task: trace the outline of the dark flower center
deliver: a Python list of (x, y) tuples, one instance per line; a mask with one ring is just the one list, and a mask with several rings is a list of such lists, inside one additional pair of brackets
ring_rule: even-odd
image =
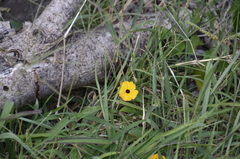
[(128, 89), (127, 88), (126, 93), (130, 93), (130, 90)]

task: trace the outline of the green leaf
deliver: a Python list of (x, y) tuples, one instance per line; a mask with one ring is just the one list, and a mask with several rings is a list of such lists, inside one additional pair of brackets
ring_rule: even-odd
[(9, 115), (14, 105), (14, 103), (9, 101), (6, 101), (5, 105), (4, 105), (2, 113), (0, 117), (0, 130), (1, 130), (3, 125), (5, 124), (5, 120), (3, 119), (6, 119)]
[(222, 72), (228, 67), (229, 63), (225, 61), (219, 61), (218, 67), (216, 69), (217, 72)]
[(62, 143), (66, 144), (64, 143), (79, 144), (111, 144), (112, 142), (112, 141), (104, 139), (91, 138), (87, 137), (77, 137), (73, 138), (64, 138), (45, 142), (48, 144), (51, 143)]
[(140, 115), (142, 115), (142, 112), (138, 111), (135, 109), (128, 107), (124, 106), (126, 107), (124, 107), (121, 109), (119, 110), (122, 112), (130, 113), (134, 113)]
[(130, 133), (131, 135), (136, 137), (139, 138), (142, 136), (142, 131), (140, 127), (132, 129), (129, 131), (129, 135)]
[(183, 49), (184, 50), (186, 45), (185, 42), (178, 40), (175, 42), (176, 44), (174, 47), (173, 52), (172, 50), (173, 54), (177, 54), (178, 57), (181, 57), (183, 53)]
[(26, 111), (20, 112), (12, 115), (8, 115), (10, 116), (4, 118), (0, 118), (0, 122), (6, 120), (4, 121), (8, 120), (15, 119), (20, 117), (27, 116), (39, 113), (41, 113), (41, 111), (39, 110), (33, 110), (31, 111)]
[(195, 24), (199, 23), (199, 22), (201, 19), (201, 14), (198, 12), (194, 13), (192, 14), (194, 14), (191, 18), (191, 22)]
[(19, 29), (20, 31), (23, 26), (22, 23), (19, 22), (11, 19), (10, 22), (12, 28), (15, 29), (16, 33), (17, 31), (18, 33)]
[(29, 151), (27, 152), (34, 154), (36, 156), (35, 152), (27, 145), (16, 135), (11, 132), (6, 132), (8, 133), (4, 133), (0, 134), (0, 139), (12, 139), (16, 141), (23, 147), (27, 150)]
[[(203, 43), (200, 39), (199, 37), (194, 35), (194, 36), (191, 37), (190, 40), (192, 44), (194, 51), (196, 50), (197, 46), (203, 44)], [(189, 42), (186, 42), (186, 50), (188, 53), (193, 52), (191, 45), (190, 46)]]
[(206, 59), (218, 57), (217, 56), (216, 48), (214, 47), (210, 48), (212, 49), (207, 50), (204, 54), (204, 55), (203, 59)]
[(231, 14), (233, 14), (233, 25), (235, 29), (236, 30), (240, 28), (240, 15), (239, 17), (240, 11), (240, 0), (234, 0), (232, 3), (232, 5), (228, 13)]
[(239, 51), (237, 52), (236, 53), (234, 57), (233, 57), (230, 63), (222, 73), (216, 84), (214, 86), (212, 90), (211, 94), (217, 89), (220, 84), (225, 78), (229, 71), (231, 71), (233, 65), (238, 59), (240, 55), (240, 51)]
[(51, 134), (51, 135), (40, 143), (39, 143), (38, 147), (39, 146), (43, 144), (47, 141), (51, 140), (56, 137), (58, 137), (61, 132), (65, 130), (62, 130), (63, 128), (67, 126), (67, 124), (68, 124), (73, 121), (67, 118), (69, 117), (64, 117), (66, 118), (61, 119), (52, 129), (49, 133), (43, 135), (49, 136), (47, 135)]
[(198, 45), (202, 45), (203, 43), (199, 37), (194, 35), (194, 37), (193, 35), (190, 39), (193, 45), (193, 48), (196, 49)]
[(240, 10), (240, 0), (233, 0), (231, 7), (232, 8), (230, 8), (228, 13), (230, 14), (234, 14), (239, 8)]
[(203, 81), (205, 76), (205, 71), (204, 67), (203, 67), (199, 65), (197, 66), (193, 69), (193, 73), (192, 73), (195, 78), (194, 79), (194, 80), (196, 83), (198, 91), (199, 89), (200, 91), (203, 85)]
[(78, 119), (83, 118), (91, 114), (93, 114), (99, 111), (100, 109), (101, 111), (101, 107), (100, 106), (97, 106), (93, 107), (88, 107), (83, 110), (76, 115), (77, 120)]
[(214, 25), (214, 21), (216, 17), (210, 12), (206, 13), (207, 16), (210, 24), (210, 28), (214, 29), (215, 28)]

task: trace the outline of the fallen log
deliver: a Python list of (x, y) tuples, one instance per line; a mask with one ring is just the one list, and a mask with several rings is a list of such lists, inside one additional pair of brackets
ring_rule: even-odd
[[(66, 55), (64, 55), (62, 46), (63, 28), (76, 11), (82, 0), (53, 0), (39, 17), (33, 23), (25, 22), (21, 31), (17, 33), (13, 33), (11, 29), (7, 28), (6, 22), (0, 22), (0, 28), (7, 30), (7, 33), (0, 42), (0, 107), (1, 109), (6, 101), (13, 101), (16, 107), (18, 107), (35, 102), (36, 99), (46, 99), (53, 93), (59, 91), (62, 71), (62, 63), (65, 62), (65, 67), (62, 91), (68, 91), (71, 87), (74, 89), (89, 85), (95, 82), (95, 71), (99, 81), (104, 81), (104, 66), (106, 61), (109, 65), (114, 60), (116, 53), (117, 47), (110, 32), (106, 26), (98, 27), (87, 33), (82, 32), (75, 34), (67, 38), (66, 51)], [(160, 14), (146, 15), (139, 19), (138, 24), (144, 23), (147, 20), (152, 21), (138, 27), (145, 28), (150, 28), (157, 24), (156, 21), (160, 21), (162, 27), (171, 28), (167, 20), (163, 20), (164, 16)], [(137, 31), (132, 35), (133, 43), (137, 36), (141, 34), (140, 42), (142, 47), (147, 42), (150, 32), (146, 31)], [(128, 30), (130, 29), (132, 20), (130, 20), (113, 25), (115, 29), (123, 26)], [(123, 30), (122, 34), (127, 34)], [(138, 30), (139, 28), (134, 29)]]

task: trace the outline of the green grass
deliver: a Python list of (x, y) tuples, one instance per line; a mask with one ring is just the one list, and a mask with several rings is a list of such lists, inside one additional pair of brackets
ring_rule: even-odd
[[(156, 23), (152, 29), (146, 29), (151, 35), (140, 54), (139, 43), (135, 42), (134, 46), (130, 46), (130, 39), (139, 29), (134, 21), (132, 25), (132, 30), (127, 32), (123, 38), (118, 37), (112, 23), (112, 19), (122, 20), (122, 15), (110, 1), (103, 2), (95, 0), (96, 5), (87, 3), (79, 19), (82, 23), (75, 26), (87, 30), (96, 27), (99, 23), (107, 25), (114, 38), (116, 46), (120, 47), (120, 42), (124, 41), (127, 46), (123, 53), (118, 49), (116, 60), (112, 64), (110, 68), (105, 67), (105, 79), (103, 83), (98, 81), (96, 75), (96, 85), (83, 88), (76, 95), (76, 91), (69, 92), (71, 99), (61, 102), (63, 103), (59, 108), (53, 107), (56, 103), (54, 96), (44, 101), (36, 101), (35, 105), (31, 105), (15, 110), (12, 102), (7, 102), (0, 117), (0, 158), (69, 158), (122, 159), (127, 158), (138, 159), (146, 159), (152, 155), (158, 153), (169, 159), (204, 159), (239, 158), (240, 146), (240, 79), (240, 55), (237, 32), (230, 33), (229, 26), (231, 18), (222, 19), (220, 31), (213, 27), (213, 23), (226, 12), (222, 9), (210, 10), (215, 4), (214, 2), (208, 6), (200, 1), (196, 9), (191, 13), (185, 12), (189, 17), (189, 21), (196, 25), (187, 25), (183, 17), (178, 18), (181, 1), (169, 4), (168, 8), (155, 7), (157, 13), (160, 9), (167, 17), (176, 19), (169, 22), (173, 25), (170, 30), (159, 27)], [(194, 61), (196, 56), (194, 56), (197, 46), (203, 44), (195, 34), (200, 28), (220, 38), (212, 41), (212, 47), (203, 55), (197, 55), (199, 61)], [(135, 100), (128, 102), (123, 101), (118, 95), (118, 88), (121, 82), (127, 80), (136, 83), (139, 94)], [(223, 40), (231, 35), (235, 35), (231, 46)], [(135, 14), (133, 18), (137, 18), (140, 14)], [(191, 83), (195, 88), (189, 88)], [(141, 4), (138, 11), (142, 10)], [(218, 14), (214, 16), (215, 10)]]

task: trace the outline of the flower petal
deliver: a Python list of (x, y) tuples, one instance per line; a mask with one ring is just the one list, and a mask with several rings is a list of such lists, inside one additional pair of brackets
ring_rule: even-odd
[(138, 93), (137, 89), (136, 91), (135, 88), (136, 90), (136, 85), (132, 82), (125, 81), (120, 84), (119, 96), (125, 101), (130, 101), (136, 98), (136, 97)]

